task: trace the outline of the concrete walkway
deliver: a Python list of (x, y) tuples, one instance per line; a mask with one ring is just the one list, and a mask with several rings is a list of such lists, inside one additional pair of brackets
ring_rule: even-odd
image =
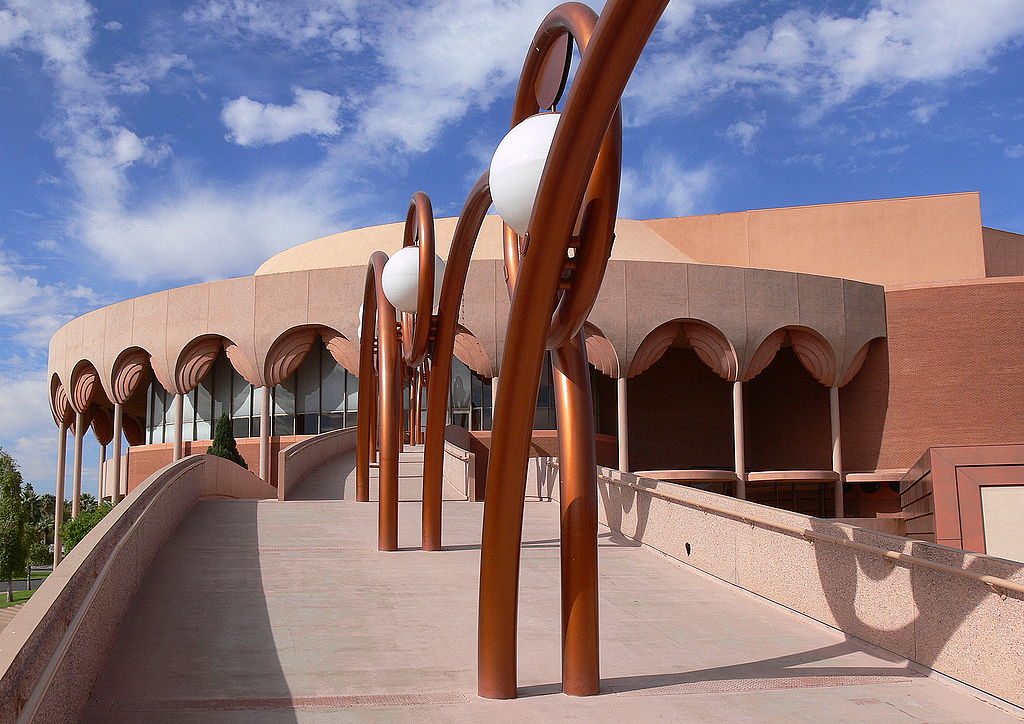
[[(519, 700), (489, 701), (475, 697), (475, 636), (481, 505), (462, 501), (445, 502), (445, 552), (419, 552), (419, 503), (400, 503), (401, 552), (376, 552), (376, 505), (351, 502), (351, 458), (347, 456), (316, 473), (297, 492), (296, 502), (211, 500), (198, 502), (153, 564), (121, 628), (93, 693), (85, 720), (99, 722), (559, 721), (786, 722), (1018, 722), (1016, 717), (975, 697), (972, 691), (921, 675), (901, 660), (626, 541), (600, 538), (603, 696), (574, 699), (559, 693), (558, 509), (555, 503), (527, 502), (520, 604)], [(404, 499), (418, 481), (411, 474), (403, 487)]]

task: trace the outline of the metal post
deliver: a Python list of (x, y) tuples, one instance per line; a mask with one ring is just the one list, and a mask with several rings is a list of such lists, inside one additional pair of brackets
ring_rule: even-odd
[(395, 311), (381, 291), (378, 296), (377, 306), (379, 318), (379, 373), (378, 414), (380, 421), (380, 458), (378, 480), (378, 551), (394, 551), (398, 549), (398, 504), (399, 456), (402, 446), (402, 425), (404, 417), (402, 407), (402, 368), (404, 364), (400, 357), (397, 335)]
[(175, 418), (174, 425), (173, 456), (171, 460), (176, 461), (182, 459), (183, 447), (183, 423), (184, 395), (180, 393), (176, 393), (174, 399)]
[(733, 420), (734, 442), (734, 469), (737, 477), (736, 490), (736, 497), (740, 499), (746, 499), (746, 473), (745, 450), (745, 431), (743, 397), (743, 382), (737, 379), (733, 384)]
[(628, 440), (628, 419), (627, 396), (627, 377), (621, 377), (616, 380), (617, 400), (618, 469), (627, 473), (629, 469)]
[(552, 370), (559, 435), (561, 600), (562, 634), (562, 671), (563, 691), (567, 694), (586, 697), (600, 692), (599, 659), (597, 509), (596, 456), (590, 381), (583, 335), (581, 331), (573, 342), (552, 351)]
[(261, 394), (260, 425), (259, 462), (259, 477), (265, 482), (270, 483), (270, 438), (271, 418), (270, 413), (271, 389), (268, 385), (260, 388)]
[(73, 461), (72, 504), (72, 509), (71, 513), (72, 519), (77, 518), (80, 512), (81, 500), (82, 465), (83, 449), (83, 440), (86, 426), (84, 413), (76, 412), (75, 425), (75, 445)]
[(113, 485), (112, 502), (116, 505), (121, 499), (121, 460), (123, 416), (123, 405), (120, 403), (114, 403), (113, 424), (113, 458), (112, 471)]
[(832, 442), (832, 461), (833, 471), (837, 473), (839, 477), (835, 483), (834, 494), (835, 506), (834, 515), (837, 519), (844, 517), (844, 486), (841, 441), (841, 426), (839, 400), (839, 387), (834, 386), (830, 388), (830, 407)]
[(66, 442), (68, 426), (63, 420), (59, 426), (59, 432), (57, 450), (57, 458), (54, 517), (54, 548), (53, 552), (54, 568), (58, 565), (62, 558), (62, 544), (60, 530), (63, 522), (64, 506), (64, 493), (66, 469)]

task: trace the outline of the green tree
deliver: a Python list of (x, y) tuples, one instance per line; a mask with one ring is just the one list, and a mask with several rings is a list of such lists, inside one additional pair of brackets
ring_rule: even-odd
[(214, 455), (230, 460), (248, 470), (247, 463), (238, 451), (236, 442), (233, 433), (231, 420), (226, 412), (217, 421), (214, 438), (211, 446), (206, 450), (207, 454)]
[(86, 535), (90, 530), (98, 524), (113, 507), (110, 503), (105, 501), (92, 507), (88, 510), (83, 510), (77, 518), (65, 521), (61, 527), (61, 538), (65, 551), (69, 553)]
[(25, 508), (22, 487), (22, 477), (15, 461), (9, 454), (0, 449), (0, 580), (7, 580), (7, 602), (13, 600), (12, 579), (25, 575), (30, 542), (30, 534), (28, 530), (28, 512)]

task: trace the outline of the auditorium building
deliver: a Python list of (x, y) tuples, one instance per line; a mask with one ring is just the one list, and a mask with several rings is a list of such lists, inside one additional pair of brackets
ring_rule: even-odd
[[(600, 295), (585, 328), (594, 392), (600, 464), (823, 517), (855, 518), (859, 524), (969, 550), (1024, 560), (1024, 540), (1016, 527), (1024, 508), (1024, 236), (983, 226), (977, 192), (637, 221), (621, 219)], [(48, 380), (61, 460), (69, 432), (78, 446), (70, 476), (81, 480), (81, 437), (88, 432), (121, 454), (116, 495), (111, 460), (104, 465), (104, 495), (120, 497), (177, 455), (206, 451), (215, 421), (227, 411), (248, 466), (276, 484), (278, 452), (307, 436), (355, 425), (358, 406), (356, 332), (368, 257), (374, 251), (395, 252), (402, 244), (402, 224), (390, 224), (334, 234), (287, 249), (264, 262), (253, 275), (172, 289), (105, 306), (66, 323), (50, 340)], [(500, 220), (488, 216), (477, 243), (464, 297), (450, 389), (450, 435), (487, 456), (493, 385), (501, 385), (504, 337), (509, 305), (502, 260)], [(550, 372), (537, 397), (534, 449), (538, 455), (557, 451)], [(438, 254), (445, 259), (456, 219), (437, 220)]]

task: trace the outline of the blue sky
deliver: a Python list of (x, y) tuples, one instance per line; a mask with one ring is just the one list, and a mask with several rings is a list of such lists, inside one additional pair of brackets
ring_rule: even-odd
[[(4, 342), (0, 360), (0, 446), (14, 454), (37, 489), (52, 489), (55, 432), (46, 402), (46, 344), (53, 331), (67, 320), (97, 306), (185, 283), (251, 273), (262, 260), (280, 250), (326, 233), (399, 219), (412, 192), (427, 190), (439, 215), (454, 215), (507, 126), (512, 94), (529, 40), (552, 0), (437, 0), (395, 3), (358, 0), (93, 0), (0, 0), (0, 333)], [(857, 2), (778, 0), (672, 0), (627, 89), (622, 216), (642, 218), (974, 190), (981, 191), (984, 224), (1024, 232), (1024, 0), (864, 0)], [(94, 464), (88, 464), (87, 489), (95, 490)]]

